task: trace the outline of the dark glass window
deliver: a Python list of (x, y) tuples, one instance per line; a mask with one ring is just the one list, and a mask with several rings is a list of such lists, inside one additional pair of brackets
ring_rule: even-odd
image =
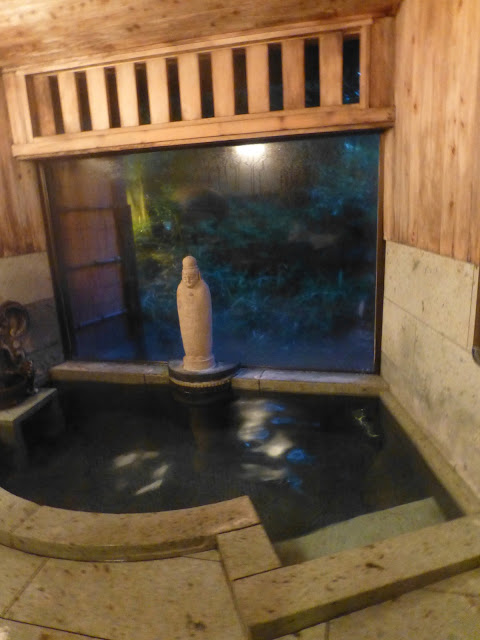
[[(322, 136), (238, 145), (217, 145), (156, 151), (105, 158), (49, 162), (48, 178), (60, 261), (67, 250), (75, 254), (66, 266), (73, 270), (63, 283), (77, 357), (103, 359), (136, 358), (166, 360), (183, 357), (176, 307), (176, 290), (181, 277), (182, 257), (194, 255), (212, 294), (214, 351), (218, 361), (238, 361), (245, 365), (349, 371), (373, 371), (374, 356), (374, 327), (375, 305), (379, 137), (377, 133)], [(94, 188), (95, 181), (110, 179), (115, 186), (118, 200), (127, 199), (131, 209), (109, 210), (109, 203), (99, 212), (95, 199), (104, 200), (109, 187)], [(80, 202), (77, 218), (62, 209), (59, 193), (72, 197), (69, 180), (80, 194), (90, 193), (89, 214)], [(92, 291), (103, 286), (106, 293)], [(84, 305), (94, 306), (87, 314)], [(121, 317), (126, 325), (120, 331)]]

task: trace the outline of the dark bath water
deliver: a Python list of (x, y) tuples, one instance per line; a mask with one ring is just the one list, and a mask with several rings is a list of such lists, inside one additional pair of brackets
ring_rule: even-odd
[(197, 506), (245, 495), (250, 496), (271, 539), (276, 541), (304, 534), (326, 525), (434, 495), (440, 501), (447, 498), (392, 418), (376, 398), (239, 393), (210, 406), (189, 406), (176, 402), (167, 386), (148, 387), (79, 383), (59, 387), (68, 427), (64, 433), (54, 438), (42, 434), (41, 416), (26, 423), (25, 432), (29, 454), (28, 468), (17, 469), (12, 466), (10, 452), (0, 444), (0, 484), (13, 493), (41, 504), (68, 509), (114, 513), (161, 511)]

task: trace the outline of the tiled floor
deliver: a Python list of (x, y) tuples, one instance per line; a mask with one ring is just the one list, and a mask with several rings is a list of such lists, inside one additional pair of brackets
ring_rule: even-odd
[[(241, 640), (247, 638), (236, 611), (219, 553), (212, 551), (179, 558), (152, 561), (91, 563), (43, 558), (0, 546), (0, 640), (150, 640)], [(391, 600), (284, 637), (284, 640), (478, 640), (480, 636), (480, 568), (434, 584)]]
[(114, 640), (183, 640), (201, 638), (212, 640), (240, 640), (245, 637), (237, 614), (218, 553), (209, 553), (157, 561), (92, 563), (63, 560), (45, 559), (2, 547), (0, 562), (0, 583), (1, 605), (0, 639), (7, 640), (64, 640), (64, 636), (50, 634), (52, 629), (72, 632), (90, 637)]

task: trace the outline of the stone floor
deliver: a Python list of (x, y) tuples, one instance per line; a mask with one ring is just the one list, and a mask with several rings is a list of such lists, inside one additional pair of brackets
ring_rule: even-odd
[[(216, 550), (170, 559), (133, 562), (84, 562), (46, 558), (0, 546), (0, 640), (172, 640), (236, 640), (248, 637), (237, 614), (220, 553)], [(480, 636), (480, 568), (433, 584), (394, 599), (283, 637), (284, 640), (424, 640), (478, 640)]]

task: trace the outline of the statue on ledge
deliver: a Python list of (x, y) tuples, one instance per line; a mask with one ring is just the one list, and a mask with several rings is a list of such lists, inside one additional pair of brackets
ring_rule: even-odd
[(21, 401), (26, 394), (35, 393), (34, 380), (35, 373), (32, 361), (26, 358), (21, 339), (27, 332), (29, 327), (29, 313), (19, 302), (7, 301), (0, 304), (0, 408), (5, 408)]
[(183, 360), (183, 366), (186, 371), (201, 371), (215, 367), (215, 361), (212, 351), (212, 315), (211, 298), (209, 288), (202, 278), (195, 257), (187, 256), (183, 259), (182, 278), (177, 290), (177, 306), (182, 340), (185, 353)]

